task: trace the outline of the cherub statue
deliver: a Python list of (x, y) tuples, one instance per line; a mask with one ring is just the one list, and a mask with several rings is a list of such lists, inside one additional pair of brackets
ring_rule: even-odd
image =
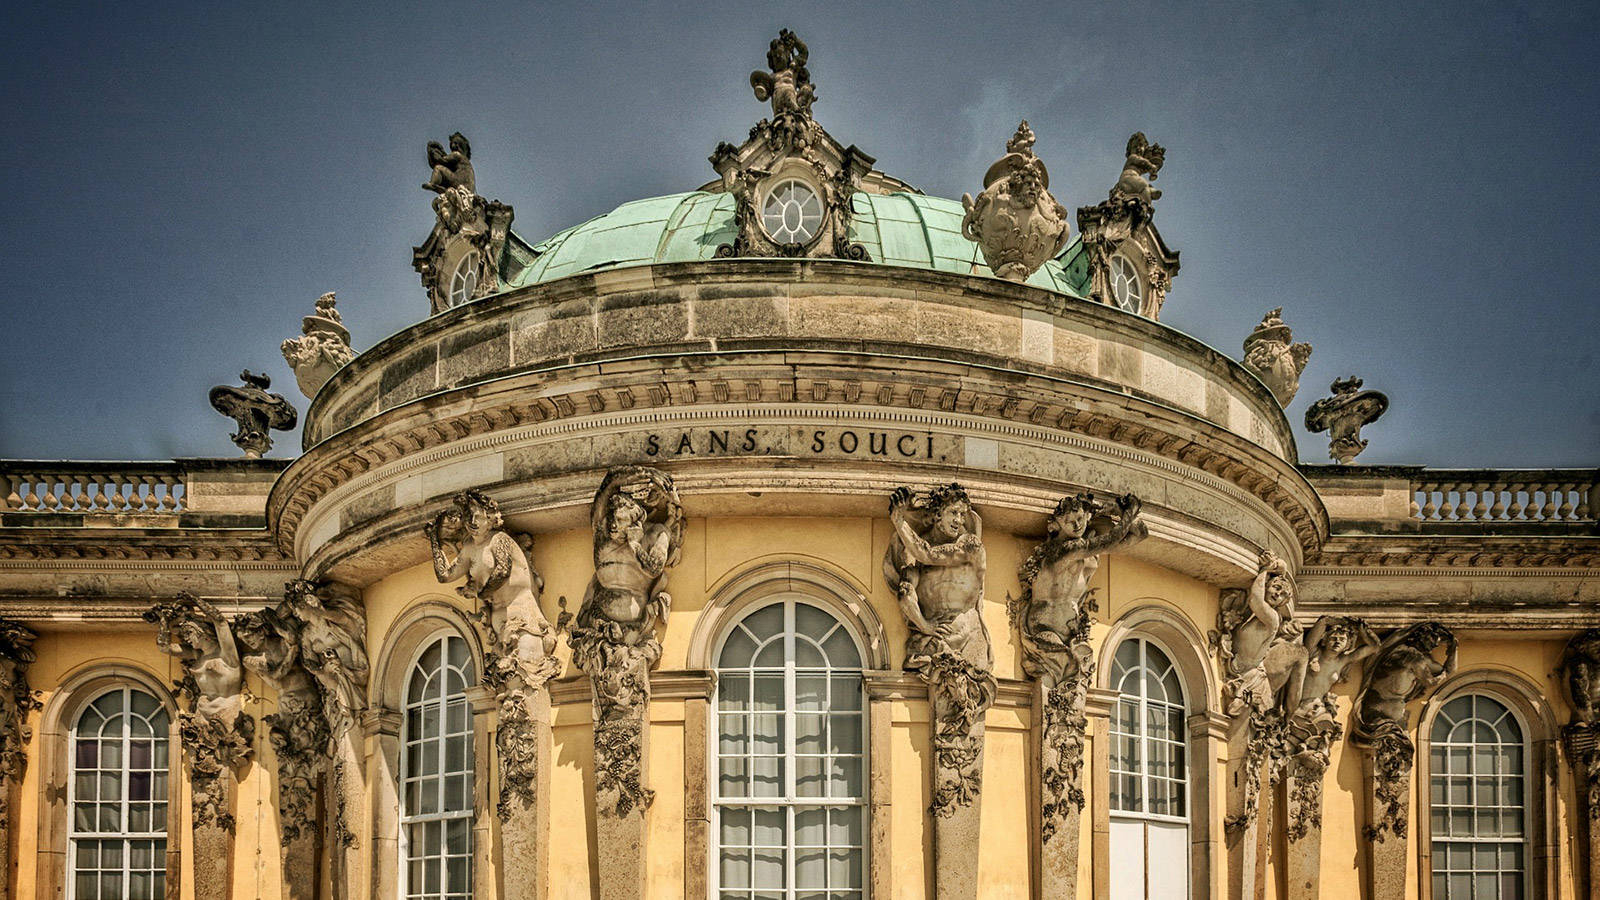
[(1142, 132), (1136, 132), (1129, 138), (1126, 148), (1126, 161), (1120, 177), (1109, 194), (1113, 200), (1121, 198), (1134, 198), (1148, 204), (1160, 198), (1163, 192), (1153, 189), (1150, 182), (1154, 180), (1164, 163), (1165, 149), (1159, 145), (1150, 143)]
[(299, 579), (286, 583), (281, 613), (296, 624), (302, 663), (316, 680), (324, 696), (329, 727), (336, 734), (343, 734), (354, 725), (355, 717), (366, 708), (369, 662), (365, 646), (366, 623), (361, 604), (351, 590), (337, 585), (318, 586), (315, 582)]
[(1248, 707), (1260, 711), (1270, 707), (1275, 693), (1273, 674), (1266, 665), (1270, 652), (1276, 648), (1287, 648), (1298, 642), (1302, 629), (1294, 620), (1294, 585), (1286, 562), (1269, 550), (1262, 550), (1258, 559), (1258, 573), (1246, 591), (1231, 590), (1223, 593), (1218, 618), (1217, 646), (1228, 671), (1229, 715), (1237, 715)]
[(1600, 726), (1600, 629), (1591, 628), (1579, 633), (1567, 645), (1560, 667), (1566, 683), (1573, 708), (1573, 724), (1591, 727)]
[(808, 117), (816, 95), (806, 67), (808, 48), (791, 30), (782, 29), (778, 37), (771, 41), (767, 57), (769, 72), (758, 70), (751, 73), (750, 82), (758, 101), (771, 100), (774, 119), (779, 120), (793, 116)]
[[(556, 642), (555, 630), (538, 604), (544, 581), (530, 563), (531, 537), (524, 535), (526, 546), (506, 530), (498, 504), (480, 491), (470, 490), (455, 495), (453, 508), (444, 512), (425, 527), (432, 549), (436, 576), (442, 583), (465, 577), (466, 583), (456, 590), (461, 596), (482, 604), (483, 619), (496, 644), (496, 654), (509, 665), (513, 665), (526, 682), (536, 686), (556, 674), (560, 663), (552, 656)], [(450, 562), (441, 541), (456, 544), (456, 558)]]
[[(1090, 493), (1062, 496), (1047, 522), (1047, 537), (1022, 565), (1019, 575), (1023, 592), (1016, 602), (1021, 616), (1020, 630), (1036, 652), (1025, 655), (1025, 663), (1040, 653), (1062, 652), (1081, 637), (1084, 607), (1089, 591), (1089, 583), (1098, 569), (1101, 553), (1134, 545), (1149, 534), (1140, 516), (1141, 501), (1131, 493), (1115, 499), (1114, 505), (1097, 499)], [(1040, 663), (1034, 659), (1029, 668)]]
[[(15, 621), (0, 618), (0, 791), (7, 780), (15, 781), (21, 777), (25, 761), (26, 746), (32, 734), (27, 722), (30, 713), (42, 706), (35, 697), (27, 677), (27, 669), (36, 660), (33, 644), (37, 636), (32, 630)], [(6, 799), (0, 796), (0, 830), (3, 830)]]
[(1376, 653), (1381, 645), (1377, 636), (1365, 622), (1355, 618), (1322, 616), (1305, 632), (1303, 644), (1305, 652), (1286, 683), (1285, 708), (1291, 715), (1302, 716), (1308, 714), (1313, 706), (1323, 703), (1352, 666)]
[(1292, 343), (1292, 330), (1281, 320), (1282, 307), (1270, 310), (1244, 341), (1244, 365), (1258, 376), (1273, 393), (1281, 406), (1287, 406), (1298, 392), (1299, 379), (1307, 364), (1313, 348), (1308, 342)]
[[(1385, 737), (1398, 736), (1409, 745), (1407, 704), (1419, 698), (1455, 669), (1458, 648), (1456, 639), (1447, 629), (1435, 622), (1424, 622), (1399, 629), (1387, 636), (1375, 652), (1375, 659), (1366, 667), (1360, 691), (1355, 701), (1354, 722), (1351, 739), (1356, 746), (1372, 746)], [(1448, 648), (1443, 662), (1435, 659), (1436, 648), (1443, 643)]]
[(469, 142), (461, 132), (455, 132), (449, 138), (450, 149), (448, 153), (440, 143), (431, 140), (427, 145), (427, 158), (431, 173), (430, 179), (422, 187), (426, 190), (441, 194), (456, 188), (463, 188), (469, 193), (476, 194), (475, 174), (471, 161), (471, 150)]
[(1363, 379), (1352, 377), (1334, 380), (1331, 386), (1332, 396), (1318, 400), (1307, 409), (1304, 422), (1307, 430), (1313, 433), (1328, 431), (1330, 439), (1329, 457), (1341, 464), (1348, 464), (1365, 449), (1369, 442), (1360, 436), (1361, 427), (1377, 420), (1388, 409), (1389, 401), (1386, 395), (1374, 390), (1361, 390)]

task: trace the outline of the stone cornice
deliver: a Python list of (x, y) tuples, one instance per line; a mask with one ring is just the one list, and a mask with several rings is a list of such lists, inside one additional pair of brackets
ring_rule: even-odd
[(194, 529), (133, 532), (123, 529), (64, 528), (59, 529), (0, 529), (0, 570), (17, 561), (50, 561), (50, 565), (102, 561), (120, 568), (145, 563), (165, 567), (169, 564), (189, 562), (206, 563), (223, 562), (239, 568), (260, 568), (293, 567), (292, 562), (271, 539), (264, 529)]
[(1497, 574), (1514, 575), (1536, 572), (1575, 571), (1581, 573), (1600, 569), (1600, 537), (1581, 535), (1532, 535), (1524, 536), (1399, 534), (1395, 535), (1335, 536), (1306, 560), (1302, 573), (1352, 574), (1402, 570), (1436, 573), (1440, 570), (1483, 572), (1493, 569)]

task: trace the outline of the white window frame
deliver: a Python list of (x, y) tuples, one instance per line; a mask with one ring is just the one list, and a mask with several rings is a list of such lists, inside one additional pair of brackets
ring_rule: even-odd
[[(1112, 302), (1116, 307), (1132, 314), (1141, 314), (1145, 301), (1146, 289), (1143, 276), (1137, 265), (1128, 255), (1119, 252), (1113, 254), (1110, 263), (1111, 272), (1108, 277)], [(1116, 288), (1119, 278), (1127, 282), (1130, 286), (1128, 294), (1133, 301), (1132, 309), (1124, 303), (1124, 298), (1120, 296)], [(1118, 271), (1119, 264), (1126, 267), (1126, 273)]]
[[(460, 634), (446, 629), (419, 641), (418, 649), (403, 671), (398, 790), (399, 811), (398, 860), (398, 882), (400, 898), (423, 898), (472, 897), (475, 880), (476, 850), (474, 828), (477, 819), (476, 798), (479, 774), (474, 735), (476, 723), (473, 709), (464, 692), (460, 701), (466, 708), (468, 742), (466, 760), (470, 770), (453, 772), (446, 769), (445, 739), (448, 735), (448, 695), (440, 688), (439, 770), (431, 775), (417, 775), (418, 779), (437, 779), (438, 812), (420, 815), (407, 809), (411, 740), (409, 720), (412, 709), (427, 707), (427, 701), (416, 702), (410, 693), (411, 681), (425, 654), (436, 645), (441, 644), (441, 667), (434, 673), (442, 686), (445, 671), (449, 668), (449, 641), (461, 642), (466, 656), (466, 669), (460, 671), (467, 688), (471, 688), (477, 679), (470, 646)], [(440, 891), (434, 894), (415, 893), (410, 885), (411, 859), (410, 827), (435, 822), (446, 823), (457, 820), (467, 822), (467, 853), (468, 865), (467, 890), (465, 895), (448, 891), (448, 864), (451, 854), (442, 849), (440, 858)], [(448, 775), (470, 774), (466, 787), (467, 807), (463, 810), (445, 810), (445, 800)], [(441, 834), (441, 846), (449, 838)]]
[[(725, 891), (754, 895), (757, 891), (793, 898), (799, 893), (828, 893), (827, 889), (795, 887), (795, 809), (858, 807), (861, 811), (860, 888), (844, 889), (850, 897), (871, 900), (871, 807), (870, 710), (864, 682), (866, 650), (860, 637), (839, 613), (816, 598), (801, 594), (784, 594), (742, 607), (714, 644), (713, 663), (719, 663), (728, 640), (750, 616), (774, 606), (784, 606), (784, 708), (781, 713), (784, 742), (784, 789), (782, 797), (723, 796), (721, 788), (721, 672), (778, 674), (777, 668), (753, 666), (756, 651), (750, 668), (716, 668), (719, 678), (710, 703), (711, 721), (707, 729), (711, 809), (709, 875), (709, 897), (723, 898), (721, 853), (722, 815), (725, 807), (778, 807), (785, 811), (785, 889), (729, 888)], [(855, 798), (799, 797), (795, 789), (796, 760), (795, 607), (801, 603), (827, 614), (836, 623), (823, 639), (839, 629), (850, 639), (858, 657), (858, 667), (826, 668), (830, 681), (840, 674), (853, 674), (863, 678), (859, 713), (861, 742), (860, 751), (861, 794)], [(829, 709), (827, 716), (838, 715)]]
[[(140, 685), (124, 684), (96, 692), (72, 713), (67, 744), (67, 846), (65, 900), (77, 900), (78, 850), (81, 841), (99, 842), (122, 841), (122, 896), (127, 898), (131, 879), (131, 844), (136, 841), (159, 841), (158, 866), (151, 871), (160, 874), (164, 892), (170, 892), (171, 885), (166, 883), (171, 874), (167, 870), (168, 846), (173, 839), (170, 828), (175, 812), (170, 797), (173, 773), (174, 748), (170, 739), (171, 726), (170, 713), (160, 698)], [(76, 825), (77, 783), (77, 746), (81, 719), (96, 702), (112, 694), (121, 694), (123, 718), (120, 772), (121, 795), (119, 820), (124, 829), (116, 832), (79, 832)], [(154, 743), (167, 744), (167, 789), (157, 793), (152, 786), (152, 800), (166, 805), (165, 823), (168, 827), (160, 831), (134, 832), (125, 830), (129, 821), (129, 794), (132, 737), (129, 723), (133, 715), (131, 699), (134, 692), (145, 695), (155, 702), (157, 711), (169, 720), (163, 729), (152, 728), (152, 773), (162, 770), (154, 767)], [(98, 765), (98, 757), (95, 772), (108, 771)]]
[[(485, 261), (477, 248), (471, 248), (457, 260), (451, 271), (448, 299), (449, 306), (454, 307), (459, 306), (471, 300), (482, 278)], [(466, 284), (464, 274), (469, 266), (472, 268), (473, 274), (470, 285)]]
[[(1116, 809), (1108, 796), (1109, 820), (1141, 823), (1141, 835), (1144, 842), (1141, 852), (1146, 868), (1142, 877), (1145, 893), (1149, 897), (1150, 824), (1182, 826), (1184, 830), (1184, 854), (1181, 861), (1185, 883), (1191, 897), (1195, 888), (1190, 865), (1189, 852), (1195, 829), (1193, 796), (1195, 767), (1185, 729), (1177, 742), (1158, 739), (1184, 751), (1180, 795), (1184, 811), (1182, 817), (1145, 811)], [(1177, 706), (1181, 722), (1186, 723), (1189, 712), (1189, 692), (1176, 656), (1161, 642), (1143, 633), (1136, 632), (1123, 637), (1111, 650), (1109, 687), (1118, 692), (1108, 733), (1111, 744), (1108, 757), (1108, 785), (1119, 776), (1118, 770), (1110, 769), (1109, 760), (1114, 759), (1116, 738), (1127, 735), (1117, 730), (1121, 702), (1127, 695), (1120, 692), (1115, 655), (1129, 642), (1140, 644), (1138, 669), (1148, 671), (1148, 648), (1152, 647), (1164, 657), (1177, 682), (1181, 702)], [(1165, 701), (1152, 701), (1143, 694), (1141, 673), (1141, 693), (1138, 697), (1139, 717), (1139, 774), (1141, 805), (1148, 807), (1150, 795), (1149, 746), (1151, 742), (1149, 711), (1153, 704), (1170, 710), (1175, 705)]]
[[(822, 192), (809, 180), (792, 175), (780, 173), (761, 197), (761, 206), (758, 212), (762, 231), (777, 244), (806, 246), (815, 241), (822, 231), (827, 217), (827, 207)], [(776, 230), (768, 225), (768, 206), (780, 192), (791, 185), (799, 185), (811, 195), (811, 201), (817, 206), (817, 217), (809, 232), (795, 235), (796, 239), (787, 240), (779, 236)], [(798, 227), (803, 230), (805, 226), (804, 207), (802, 203)]]
[[(1493, 846), (1520, 844), (1522, 848), (1521, 897), (1526, 900), (1535, 896), (1534, 871), (1534, 815), (1533, 792), (1542, 789), (1541, 781), (1535, 781), (1533, 764), (1534, 748), (1528, 724), (1519, 713), (1514, 701), (1480, 685), (1453, 694), (1438, 704), (1426, 726), (1428, 745), (1427, 775), (1425, 790), (1429, 853), (1427, 871), (1431, 896), (1449, 896), (1448, 871), (1438, 869), (1447, 844), (1487, 844)], [(1446, 707), (1463, 698), (1474, 698), (1473, 718), (1477, 719), (1476, 699), (1488, 699), (1503, 708), (1520, 733), (1520, 743), (1514, 745), (1496, 741), (1495, 747), (1519, 746), (1522, 752), (1522, 767), (1518, 774), (1522, 780), (1522, 834), (1520, 838), (1439, 835), (1433, 832), (1433, 783), (1436, 778), (1465, 777), (1468, 781), (1469, 796), (1475, 795), (1480, 774), (1463, 775), (1441, 772), (1435, 767), (1431, 758), (1434, 748), (1469, 748), (1469, 760), (1481, 744), (1474, 742), (1466, 744), (1436, 741), (1432, 734)], [(1498, 790), (1510, 774), (1493, 776)], [(1463, 808), (1447, 804), (1443, 808), (1447, 810)], [(1473, 900), (1469, 889), (1469, 897), (1449, 900)]]

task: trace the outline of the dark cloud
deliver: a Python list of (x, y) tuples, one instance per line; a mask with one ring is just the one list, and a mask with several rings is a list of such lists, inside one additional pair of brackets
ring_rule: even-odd
[[(1264, 310), (1281, 305), (1299, 337), (1317, 346), (1291, 421), (1338, 375), (1357, 374), (1395, 400), (1362, 462), (1529, 466), (1593, 464), (1600, 443), (1591, 249), (1600, 233), (1596, 201), (1600, 70), (1593, 5), (1396, 4), (1330, 4), (946, 5), (688, 6), (439, 5), (10, 5), (0, 28), (0, 119), (12, 147), (3, 223), (5, 348), (0, 354), (0, 455), (30, 457), (232, 456), (231, 423), (207, 408), (206, 389), (252, 367), (302, 404), (277, 348), (322, 291), (334, 289), (360, 348), (423, 317), (428, 306), (407, 260), (430, 223), (422, 145), (459, 129), (472, 137), (481, 189), (516, 206), (518, 231), (533, 240), (638, 197), (691, 189), (711, 176), (705, 158), (719, 140), (740, 138), (763, 112), (745, 82), (781, 25), (808, 39), (820, 121), (837, 136), (877, 156), (883, 169), (944, 197), (971, 191), (1020, 116), (1032, 122), (1057, 195), (1071, 208), (1100, 199), (1116, 176), (1126, 134), (1140, 128), (1170, 149), (1157, 221), (1184, 259), (1164, 320), (1232, 355)], [(1300, 434), (1303, 458), (1321, 462), (1323, 439)]]

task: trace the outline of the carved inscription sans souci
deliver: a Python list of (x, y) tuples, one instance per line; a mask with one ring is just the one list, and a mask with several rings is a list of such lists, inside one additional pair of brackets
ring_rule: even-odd
[(640, 447), (643, 457), (654, 460), (690, 457), (773, 456), (844, 458), (870, 458), (935, 462), (960, 461), (956, 439), (931, 433), (859, 428), (821, 428), (802, 426), (783, 428), (749, 426), (744, 428), (732, 427), (699, 428), (654, 432), (643, 435)]

